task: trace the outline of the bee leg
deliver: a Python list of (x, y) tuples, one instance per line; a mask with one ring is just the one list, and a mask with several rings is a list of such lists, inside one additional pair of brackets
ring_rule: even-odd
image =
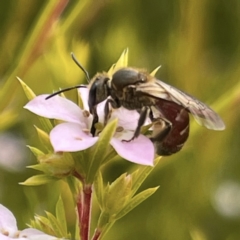
[[(149, 117), (153, 124), (152, 126), (153, 132), (150, 138), (151, 141), (156, 142), (162, 142), (167, 136), (170, 132), (172, 128), (172, 122), (171, 122), (167, 119), (161, 114), (158, 117), (154, 116), (154, 108), (150, 108), (150, 110)], [(160, 112), (158, 111), (158, 113), (162, 113)]]
[(150, 139), (153, 143), (156, 142), (161, 142), (167, 137), (170, 132), (172, 128), (172, 123), (168, 120), (164, 118), (156, 118), (158, 119), (154, 119), (152, 129), (153, 127), (153, 131), (152, 135)]
[(104, 107), (104, 126), (106, 126), (108, 120), (110, 119), (111, 115), (110, 107), (109, 107), (111, 104), (111, 107), (116, 109), (117, 108), (121, 107), (120, 103), (110, 98), (106, 101), (106, 103)]
[(139, 136), (141, 129), (141, 128), (144, 124), (146, 120), (149, 115), (149, 113), (150, 109), (148, 107), (144, 107), (141, 109), (140, 116), (138, 122), (138, 124), (133, 136), (133, 139), (132, 140), (137, 137)]
[[(111, 116), (111, 112), (109, 106), (110, 104), (112, 108), (119, 108), (121, 106), (119, 102), (112, 99), (108, 99), (106, 102), (105, 106), (104, 107), (104, 126), (106, 126), (107, 122)], [(91, 128), (91, 133), (94, 137), (96, 132), (95, 124), (99, 122), (99, 118), (97, 112), (97, 108), (95, 105), (92, 110), (93, 120)]]
[(121, 141), (128, 142), (129, 142), (133, 140), (139, 136), (141, 129), (142, 126), (144, 125), (145, 121), (149, 114), (150, 109), (147, 107), (143, 107), (140, 112), (140, 116), (138, 122), (137, 128), (135, 130), (133, 137), (129, 140), (123, 140)]
[(98, 117), (96, 109), (96, 108), (95, 106), (92, 110), (93, 119), (92, 123), (91, 130), (90, 130), (92, 135), (95, 136), (96, 131), (95, 124), (98, 123)]

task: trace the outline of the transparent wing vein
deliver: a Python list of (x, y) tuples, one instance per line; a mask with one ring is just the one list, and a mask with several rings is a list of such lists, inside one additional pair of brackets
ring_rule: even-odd
[(163, 99), (168, 101), (172, 101), (182, 106), (190, 112), (191, 112), (197, 123), (204, 126), (209, 129), (218, 130), (222, 130), (226, 128), (222, 120), (216, 112), (215, 112), (209, 107), (197, 99), (186, 93), (182, 92), (182, 91), (159, 80), (155, 79), (155, 81), (144, 83), (137, 85), (136, 90), (138, 92), (140, 92), (158, 99)]

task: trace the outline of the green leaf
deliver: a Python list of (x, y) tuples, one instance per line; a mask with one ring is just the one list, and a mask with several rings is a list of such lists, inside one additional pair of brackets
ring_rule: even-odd
[(35, 186), (42, 185), (53, 181), (60, 180), (55, 177), (49, 176), (42, 174), (44, 175), (39, 175), (33, 176), (29, 178), (25, 181), (18, 184), (29, 186)]
[(57, 217), (56, 217), (52, 214), (51, 213), (46, 211), (46, 213), (47, 217), (40, 216), (36, 215), (33, 221), (32, 219), (29, 225), (29, 226), (40, 230), (48, 234), (56, 236), (60, 238), (69, 239), (71, 238), (71, 236), (67, 231), (67, 227), (66, 223), (65, 214), (63, 203), (61, 198), (60, 196), (56, 206), (56, 213)]
[(38, 222), (34, 221), (35, 220), (30, 220), (30, 223), (26, 225), (28, 226), (28, 227), (37, 229), (41, 230), (41, 227)]
[(87, 149), (82, 151), (76, 152), (71, 153), (71, 156), (74, 161), (74, 167), (76, 172), (80, 175), (85, 178), (87, 172), (89, 168), (89, 159), (91, 159), (92, 155), (91, 148)]
[(113, 215), (120, 211), (125, 205), (128, 201), (131, 196), (131, 192), (132, 182), (131, 175), (126, 175), (128, 174), (124, 173), (113, 182), (111, 184), (105, 192), (104, 190), (104, 199), (105, 211), (110, 213), (108, 214)]
[(152, 195), (159, 187), (154, 187), (156, 188), (150, 188), (143, 191), (138, 194), (132, 198), (126, 206), (117, 214), (116, 214), (115, 218), (116, 220), (122, 218), (124, 216), (133, 209), (137, 206), (142, 202)]
[(47, 150), (50, 152), (53, 152), (53, 148), (51, 144), (49, 136), (46, 132), (35, 126), (36, 130), (37, 130), (38, 136), (41, 142), (46, 149)]
[(64, 233), (61, 228), (60, 223), (54, 215), (49, 212), (46, 212), (48, 218), (50, 222), (51, 228), (52, 228), (54, 232), (57, 237), (63, 237), (64, 235)]
[(52, 227), (51, 223), (48, 218), (41, 216), (38, 215), (34, 217), (36, 228), (44, 232), (45, 233), (52, 235), (56, 234), (55, 233)]
[(84, 109), (82, 98), (79, 92), (77, 90), (77, 102), (78, 106), (82, 109)]
[(21, 85), (27, 98), (29, 99), (27, 100), (31, 100), (35, 98), (36, 96), (34, 92), (33, 92), (31, 88), (29, 88), (18, 76), (17, 78)]
[(38, 226), (37, 228), (42, 231), (48, 234), (53, 235), (54, 233), (54, 232), (51, 226), (50, 222), (48, 218), (41, 216), (37, 215), (33, 218), (35, 219), (36, 226)]
[(153, 70), (150, 74), (153, 78), (157, 72), (161, 67), (161, 65), (159, 66)]
[(66, 219), (65, 210), (61, 196), (60, 196), (56, 205), (56, 217), (59, 223), (63, 233), (63, 236), (66, 236), (67, 234), (67, 224)]
[(28, 168), (31, 168), (37, 170), (42, 171), (47, 175), (54, 176), (59, 178), (63, 178), (67, 176), (71, 173), (74, 168), (74, 162), (70, 154), (68, 153), (59, 154), (55, 153), (48, 153), (50, 154), (45, 154), (37, 156), (39, 164), (28, 166)]
[(101, 210), (102, 210), (103, 206), (103, 193), (104, 189), (103, 184), (103, 180), (101, 172), (99, 171), (96, 178), (95, 177), (94, 186), (95, 192), (97, 199), (99, 205)]
[(106, 157), (105, 158), (103, 162), (105, 164), (110, 161), (115, 162), (120, 161), (118, 160), (123, 160), (123, 158), (115, 152), (115, 150), (112, 151), (114, 152), (110, 155)]
[[(17, 76), (17, 78), (19, 81), (24, 91), (26, 96), (27, 96), (28, 100), (31, 100), (36, 97), (35, 93), (19, 78)], [(38, 116), (39, 120), (40, 121), (42, 125), (44, 130), (49, 133), (53, 127), (49, 119), (48, 119)]]
[(59, 177), (65, 177), (71, 174), (71, 173), (74, 169), (74, 162), (70, 154), (68, 153), (59, 154), (57, 153), (51, 153), (49, 154), (48, 154), (39, 158), (39, 162), (42, 164), (45, 164), (48, 168), (48, 172), (53, 175)]
[(117, 119), (115, 119), (106, 125), (106, 126), (100, 135), (99, 138), (98, 142), (95, 144), (93, 154), (92, 152), (92, 157), (90, 160), (90, 166), (88, 172), (86, 181), (87, 183), (91, 183), (93, 182), (97, 172), (106, 154), (107, 149), (105, 148), (108, 148), (110, 144), (109, 143), (112, 137), (115, 132), (117, 125)]
[(28, 145), (29, 146), (27, 146), (30, 150), (35, 156), (35, 157), (39, 158), (37, 157), (42, 156), (46, 154), (44, 153), (40, 150), (34, 147), (32, 147)]
[(64, 179), (67, 183), (69, 187), (72, 194), (73, 200), (74, 203), (75, 201), (74, 195), (75, 196), (80, 193), (78, 192), (81, 191), (82, 185), (80, 181), (74, 177), (70, 175), (69, 177), (68, 175), (68, 177)]
[(77, 240), (80, 240), (80, 236), (79, 232), (80, 234), (79, 223), (78, 219), (76, 220), (75, 229), (75, 238), (73, 239)]
[[(155, 167), (150, 166), (142, 166), (140, 167), (139, 167), (137, 171), (135, 171), (132, 175), (133, 180), (132, 193), (132, 197), (135, 194), (144, 181), (154, 168)], [(155, 165), (156, 167), (156, 165), (160, 159), (162, 157), (159, 157), (155, 159)]]
[(110, 214), (107, 212), (104, 211), (102, 212), (101, 213), (98, 220), (97, 228), (100, 229), (104, 229), (107, 225), (113, 221), (115, 221), (115, 219), (111, 218)]
[(114, 72), (120, 68), (125, 67), (129, 66), (128, 65), (128, 49), (125, 49), (116, 63), (112, 65), (108, 72), (109, 75), (112, 76)]
[(113, 220), (110, 221), (112, 222), (107, 223), (102, 229), (101, 235), (99, 239), (100, 240), (104, 238), (104, 237), (108, 232), (114, 224), (116, 222)]
[(34, 165), (27, 166), (27, 168), (28, 168), (36, 170), (41, 171), (47, 174), (48, 173), (49, 173), (47, 166), (43, 164), (38, 164)]

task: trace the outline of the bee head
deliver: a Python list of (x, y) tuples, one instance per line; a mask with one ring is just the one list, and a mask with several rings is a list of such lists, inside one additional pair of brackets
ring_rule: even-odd
[(90, 113), (92, 113), (94, 107), (98, 104), (106, 99), (110, 94), (109, 80), (110, 80), (109, 76), (107, 74), (103, 73), (104, 74), (97, 74), (92, 80), (90, 84), (89, 95), (88, 103), (89, 107)]

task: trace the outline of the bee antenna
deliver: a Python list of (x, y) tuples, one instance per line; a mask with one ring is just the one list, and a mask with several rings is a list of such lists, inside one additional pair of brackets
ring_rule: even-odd
[(83, 71), (88, 82), (90, 82), (90, 79), (89, 74), (86, 69), (82, 66), (76, 58), (73, 52), (71, 52), (71, 55), (73, 60), (82, 71)]
[[(50, 95), (45, 98), (46, 100), (51, 98), (59, 94), (73, 89), (80, 88), (87, 88), (87, 86), (85, 85), (79, 85), (75, 86), (59, 90), (60, 91), (54, 92), (54, 93)], [(84, 72), (85, 76), (86, 77), (88, 82), (90, 82), (90, 78), (88, 73), (86, 69), (79, 63), (75, 56), (73, 52), (71, 52), (71, 54), (72, 58), (79, 68)]]
[(61, 93), (71, 90), (78, 88), (87, 88), (87, 86), (85, 85), (76, 85), (78, 86), (68, 87), (70, 88), (65, 88), (53, 93), (53, 94), (50, 95), (45, 98), (45, 100), (49, 99)]

